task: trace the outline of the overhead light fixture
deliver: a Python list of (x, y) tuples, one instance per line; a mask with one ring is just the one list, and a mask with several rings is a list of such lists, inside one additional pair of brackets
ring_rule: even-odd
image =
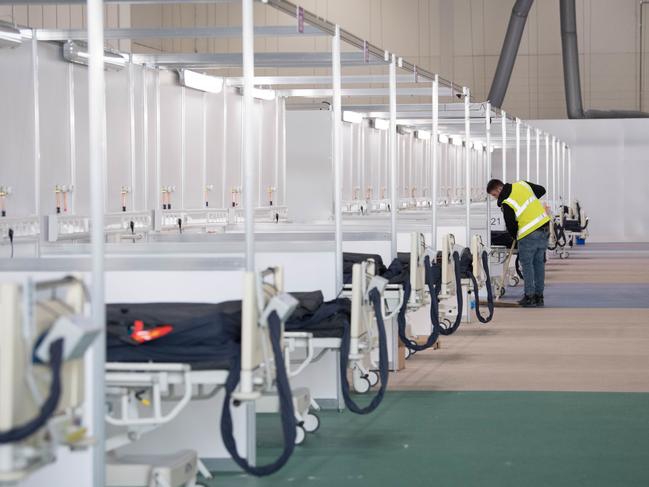
[(439, 134), (438, 139), (439, 143), (445, 144), (449, 144), (450, 141), (448, 136), (444, 134)]
[(223, 78), (208, 75), (185, 69), (178, 70), (178, 72), (181, 85), (196, 90), (217, 94), (222, 92), (224, 84)]
[(361, 113), (350, 111), (343, 111), (342, 116), (342, 120), (345, 122), (349, 123), (358, 124), (362, 123), (364, 117)]
[(452, 137), (451, 140), (452, 145), (457, 146), (461, 146), (463, 145), (463, 141), (461, 137), (455, 136), (456, 137)]
[(415, 133), (416, 138), (422, 140), (430, 140), (431, 138), (431, 132), (424, 130), (417, 130)]
[(5, 22), (0, 22), (0, 48), (14, 48), (18, 46), (22, 43), (22, 36), (19, 29), (9, 23)]
[[(274, 90), (257, 88), (253, 88), (253, 97), (257, 99), (269, 101), (273, 101), (276, 97), (276, 93)], [(239, 93), (242, 97), (244, 94), (244, 87), (239, 87), (238, 90)]]
[(412, 134), (412, 129), (404, 125), (397, 125), (397, 133), (401, 135), (408, 135)]
[(370, 126), (375, 129), (385, 131), (389, 130), (390, 123), (389, 120), (382, 119), (378, 118), (372, 118), (374, 119), (370, 119)]
[[(78, 41), (66, 41), (63, 47), (63, 57), (70, 62), (87, 66), (89, 61), (88, 47), (86, 43)], [(109, 49), (104, 49), (104, 64), (107, 69), (116, 70), (120, 70), (124, 68), (128, 61), (126, 56), (116, 51)]]

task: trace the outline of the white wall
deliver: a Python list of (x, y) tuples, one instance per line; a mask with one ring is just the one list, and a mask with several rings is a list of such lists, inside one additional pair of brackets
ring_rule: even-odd
[(557, 120), (535, 121), (535, 125), (545, 130), (556, 134), (572, 146), (573, 162), (573, 196), (582, 201), (586, 212), (592, 218), (589, 228), (591, 241), (610, 242), (649, 242), (649, 193), (646, 188), (649, 177), (649, 120), (632, 119), (628, 120)]

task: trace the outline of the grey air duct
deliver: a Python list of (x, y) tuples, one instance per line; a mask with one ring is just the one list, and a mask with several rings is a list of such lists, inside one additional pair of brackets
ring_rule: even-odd
[[(576, 13), (575, 0), (560, 0), (561, 36), (565, 91), (568, 118), (572, 119), (645, 118), (649, 117), (648, 113), (636, 111), (615, 110), (611, 111), (591, 110), (584, 111), (582, 103), (576, 23)], [(516, 0), (510, 19), (496, 71), (488, 97), (493, 106), (501, 108), (508, 87), (517, 54), (528, 15), (534, 0)]]
[(501, 107), (507, 90), (528, 16), (530, 10), (533, 4), (534, 0), (517, 0), (513, 8), (494, 77), (490, 90), (488, 99), (494, 107)]
[(576, 23), (576, 13), (575, 0), (560, 0), (561, 35), (565, 93), (568, 119), (585, 119), (636, 118), (648, 118), (649, 114), (644, 112), (619, 110), (604, 111), (600, 110), (590, 110), (584, 111), (582, 103), (582, 97), (580, 79), (578, 45)]

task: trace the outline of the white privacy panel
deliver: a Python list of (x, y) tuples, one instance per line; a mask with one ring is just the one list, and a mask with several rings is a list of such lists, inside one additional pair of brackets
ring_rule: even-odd
[(25, 43), (16, 48), (0, 50), (0, 105), (2, 109), (0, 113), (0, 186), (8, 186), (13, 188), (13, 194), (6, 201), (7, 216), (27, 216), (36, 214), (34, 191), (34, 99), (33, 92), (31, 47), (30, 43)]
[[(121, 187), (128, 187), (132, 189), (131, 158), (131, 133), (129, 77), (128, 69), (118, 71), (106, 71), (106, 135), (107, 139), (106, 156), (106, 211), (111, 212), (121, 211)], [(127, 197), (127, 206), (130, 201)]]
[(206, 94), (206, 147), (207, 155), (206, 160), (207, 166), (207, 186), (212, 188), (207, 195), (207, 199), (210, 207), (226, 207), (228, 203), (228, 199), (227, 191), (224, 184), (224, 171), (227, 160), (227, 152), (228, 140), (227, 135), (223, 132), (226, 125), (226, 121), (228, 106), (226, 92), (219, 94)]
[(181, 208), (183, 199), (182, 166), (183, 162), (182, 141), (182, 91), (177, 85), (176, 74), (169, 72), (160, 72), (160, 150), (161, 172), (160, 184), (171, 189), (171, 202), (172, 208)]
[(205, 203), (205, 190), (203, 181), (206, 167), (206, 152), (205, 139), (206, 135), (205, 114), (204, 108), (206, 104), (204, 93), (190, 89), (185, 89), (185, 174), (183, 191), (185, 192), (184, 207), (188, 209), (202, 208)]

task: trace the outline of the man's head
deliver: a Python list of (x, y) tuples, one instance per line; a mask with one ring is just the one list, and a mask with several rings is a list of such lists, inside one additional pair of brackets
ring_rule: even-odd
[(497, 179), (493, 179), (488, 182), (487, 189), (486, 188), (487, 193), (494, 197), (496, 200), (499, 197), (502, 190), (504, 186), (504, 184), (501, 180)]

